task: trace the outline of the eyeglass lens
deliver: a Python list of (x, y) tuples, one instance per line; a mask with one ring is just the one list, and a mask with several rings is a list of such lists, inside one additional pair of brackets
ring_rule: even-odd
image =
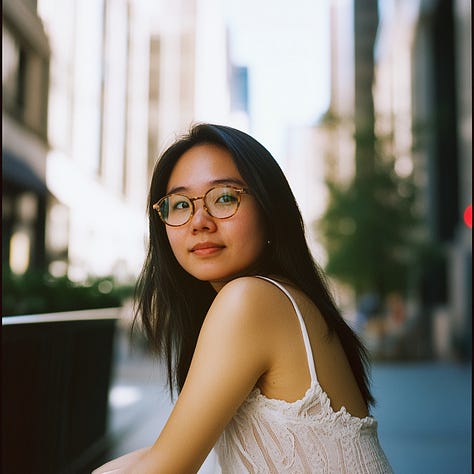
[[(231, 187), (217, 187), (208, 191), (203, 198), (205, 207), (210, 215), (217, 218), (227, 218), (232, 216), (237, 211), (240, 200), (240, 191)], [(169, 225), (176, 226), (185, 224), (192, 217), (194, 205), (193, 201), (197, 200), (202, 198), (190, 198), (186, 196), (177, 194), (172, 194), (163, 198), (159, 205), (159, 212), (162, 219)]]

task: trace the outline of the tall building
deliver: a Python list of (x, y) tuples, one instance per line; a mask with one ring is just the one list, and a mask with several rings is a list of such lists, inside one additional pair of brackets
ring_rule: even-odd
[(354, 119), (356, 143), (355, 157), (356, 176), (373, 173), (375, 157), (375, 139), (374, 128), (375, 118), (372, 86), (374, 82), (374, 47), (379, 20), (378, 9), (378, 0), (354, 0), (353, 10), (354, 18), (354, 57), (355, 71), (354, 78), (355, 84)]
[(162, 3), (150, 1), (153, 10), (152, 33), (150, 53), (149, 140), (148, 150), (150, 171), (160, 152), (180, 134), (186, 132), (193, 123), (200, 121), (227, 123), (231, 121), (229, 62), (227, 43), (227, 33), (220, 0), (170, 0)]
[[(412, 175), (418, 187), (417, 207), (424, 220), (423, 238), (436, 250), (430, 254), (433, 258), (418, 268), (420, 275), (412, 277), (409, 313), (419, 318), (426, 342), (422, 351), (427, 354), (434, 350), (436, 355), (466, 357), (471, 353), (472, 311), (471, 285), (472, 257), (471, 231), (461, 217), (472, 199), (472, 189), (471, 27), (470, 2), (466, 0), (379, 1), (374, 7), (373, 1), (333, 0), (330, 4), (331, 38), (331, 98), (329, 108), (312, 129), (290, 131), (288, 169), (306, 221), (317, 220), (321, 216), (326, 200), (326, 193), (321, 188), (325, 176), (342, 184), (347, 183), (361, 170), (356, 163), (366, 158), (362, 149), (357, 151), (354, 136), (363, 132), (366, 119), (374, 125), (375, 137), (380, 138), (395, 161), (395, 172), (402, 177)], [(320, 262), (325, 263), (325, 254), (318, 247), (318, 235), (314, 228), (309, 227), (308, 232), (313, 251)], [(339, 289), (350, 306), (351, 296), (344, 286)], [(313, 191), (319, 198), (311, 200), (305, 189)]]
[[(435, 353), (442, 356), (468, 357), (471, 352), (472, 312), (471, 282), (472, 260), (471, 230), (464, 224), (462, 216), (472, 197), (471, 10), (469, 0), (431, 0), (378, 2), (380, 18), (373, 48), (373, 85), (361, 94), (357, 87), (357, 65), (351, 72), (350, 50), (357, 63), (357, 38), (365, 33), (357, 30), (358, 19), (369, 19), (362, 10), (371, 2), (344, 0), (334, 0), (331, 4), (332, 87), (330, 108), (315, 130), (325, 151), (328, 175), (344, 182), (357, 172), (354, 164), (356, 155), (351, 134), (357, 130), (357, 106), (367, 93), (372, 91), (376, 137), (390, 137), (390, 152), (395, 159), (395, 172), (402, 176), (413, 175), (418, 189), (418, 208), (424, 220), (424, 237), (437, 251), (419, 269), (420, 275), (412, 292), (418, 302), (416, 312), (425, 323), (427, 337), (432, 339)], [(351, 16), (351, 10), (354, 14), (354, 31), (341, 27)]]
[[(230, 111), (230, 103), (226, 33), (218, 0), (185, 0), (157, 2), (150, 0), (38, 0), (38, 12), (44, 23), (51, 49), (49, 99), (49, 114), (47, 125), (49, 149), (44, 151), (42, 174), (53, 197), (46, 218), (46, 239), (49, 270), (55, 275), (67, 274), (76, 281), (90, 276), (113, 275), (122, 279), (135, 278), (143, 262), (147, 230), (146, 200), (152, 169), (160, 152), (180, 133), (186, 131), (193, 122), (201, 120), (227, 121)], [(46, 121), (44, 121), (44, 135), (46, 140)]]
[(37, 13), (35, 1), (17, 0), (5, 0), (3, 4), (2, 29), (2, 167), (3, 180), (2, 203), (2, 262), (5, 269), (10, 269), (16, 273), (23, 273), (31, 268), (42, 269), (47, 265), (45, 237), (46, 215), (50, 195), (46, 183), (46, 162), (49, 145), (47, 133), (50, 45), (41, 20)]
[[(287, 159), (285, 170), (300, 207), (304, 221), (307, 225), (306, 230), (310, 248), (318, 263), (325, 265), (327, 258), (326, 252), (321, 243), (321, 239), (315, 225), (323, 213), (327, 205), (328, 194), (325, 183), (327, 178), (341, 182), (348, 182), (355, 174), (355, 146), (354, 141), (355, 123), (354, 119), (355, 109), (355, 69), (354, 46), (354, 18), (352, 0), (338, 0), (329, 2), (328, 7), (330, 26), (329, 33), (330, 55), (330, 100), (328, 109), (313, 126), (293, 128), (288, 132)], [(338, 292), (348, 305), (350, 306), (351, 290), (340, 287)]]
[(39, 0), (38, 8), (51, 44), (51, 62), (48, 129), (50, 148), (47, 158), (46, 177), (48, 186), (57, 200), (51, 207), (48, 217), (47, 236), (52, 251), (49, 269), (55, 275), (67, 274), (74, 279), (82, 279), (90, 275), (114, 274), (123, 278), (136, 273), (143, 255), (144, 227), (143, 211), (148, 177), (147, 166), (148, 55), (150, 30), (148, 13), (142, 2), (121, 0), (117, 1)]
[(413, 170), (420, 189), (419, 201), (425, 218), (427, 239), (440, 250), (441, 256), (435, 263), (428, 261), (421, 271), (421, 285), (419, 292), (423, 313), (428, 317), (434, 339), (446, 355), (469, 356), (471, 349), (471, 313), (472, 309), (471, 288), (472, 254), (471, 231), (463, 222), (463, 212), (472, 201), (472, 138), (470, 126), (472, 120), (470, 52), (471, 13), (469, 0), (426, 0), (418, 2), (395, 1), (385, 10), (379, 33), (377, 55), (376, 106), (380, 128), (393, 135), (393, 148), (401, 172)]

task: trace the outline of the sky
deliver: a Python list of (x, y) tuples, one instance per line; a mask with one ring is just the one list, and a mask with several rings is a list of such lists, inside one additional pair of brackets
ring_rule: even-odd
[(230, 35), (230, 54), (235, 64), (249, 66), (249, 103), (251, 118), (251, 133), (269, 149), (278, 160), (285, 154), (285, 130), (291, 126), (303, 126), (313, 124), (326, 111), (329, 104), (330, 85), (329, 48), (329, 0), (223, 0), (225, 14), (229, 25)]

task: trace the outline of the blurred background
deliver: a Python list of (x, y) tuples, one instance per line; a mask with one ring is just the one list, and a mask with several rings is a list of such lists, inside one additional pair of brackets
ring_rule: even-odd
[[(85, 472), (98, 459), (152, 442), (170, 406), (161, 387), (163, 379), (140, 338), (128, 339), (134, 283), (143, 262), (147, 236), (146, 199), (151, 172), (160, 152), (193, 123), (204, 121), (230, 125), (250, 133), (269, 149), (283, 168), (302, 211), (312, 252), (327, 274), (343, 314), (367, 345), (374, 363), (374, 389), (380, 401), (375, 415), (381, 420), (381, 440), (397, 472), (469, 472), (472, 333), (472, 187), (471, 2), (467, 0), (159, 0), (4, 0), (2, 23), (2, 236), (3, 352), (2, 443), (4, 472)], [(30, 460), (18, 454), (25, 449), (25, 434), (49, 426), (42, 447), (32, 440)], [(54, 400), (50, 413), (43, 408)], [(94, 395), (84, 393), (93, 385)]]

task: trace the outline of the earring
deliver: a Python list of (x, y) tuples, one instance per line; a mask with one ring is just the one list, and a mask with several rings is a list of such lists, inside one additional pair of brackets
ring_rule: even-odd
[(267, 240), (267, 245), (270, 246), (271, 245), (271, 241), (269, 240)]

